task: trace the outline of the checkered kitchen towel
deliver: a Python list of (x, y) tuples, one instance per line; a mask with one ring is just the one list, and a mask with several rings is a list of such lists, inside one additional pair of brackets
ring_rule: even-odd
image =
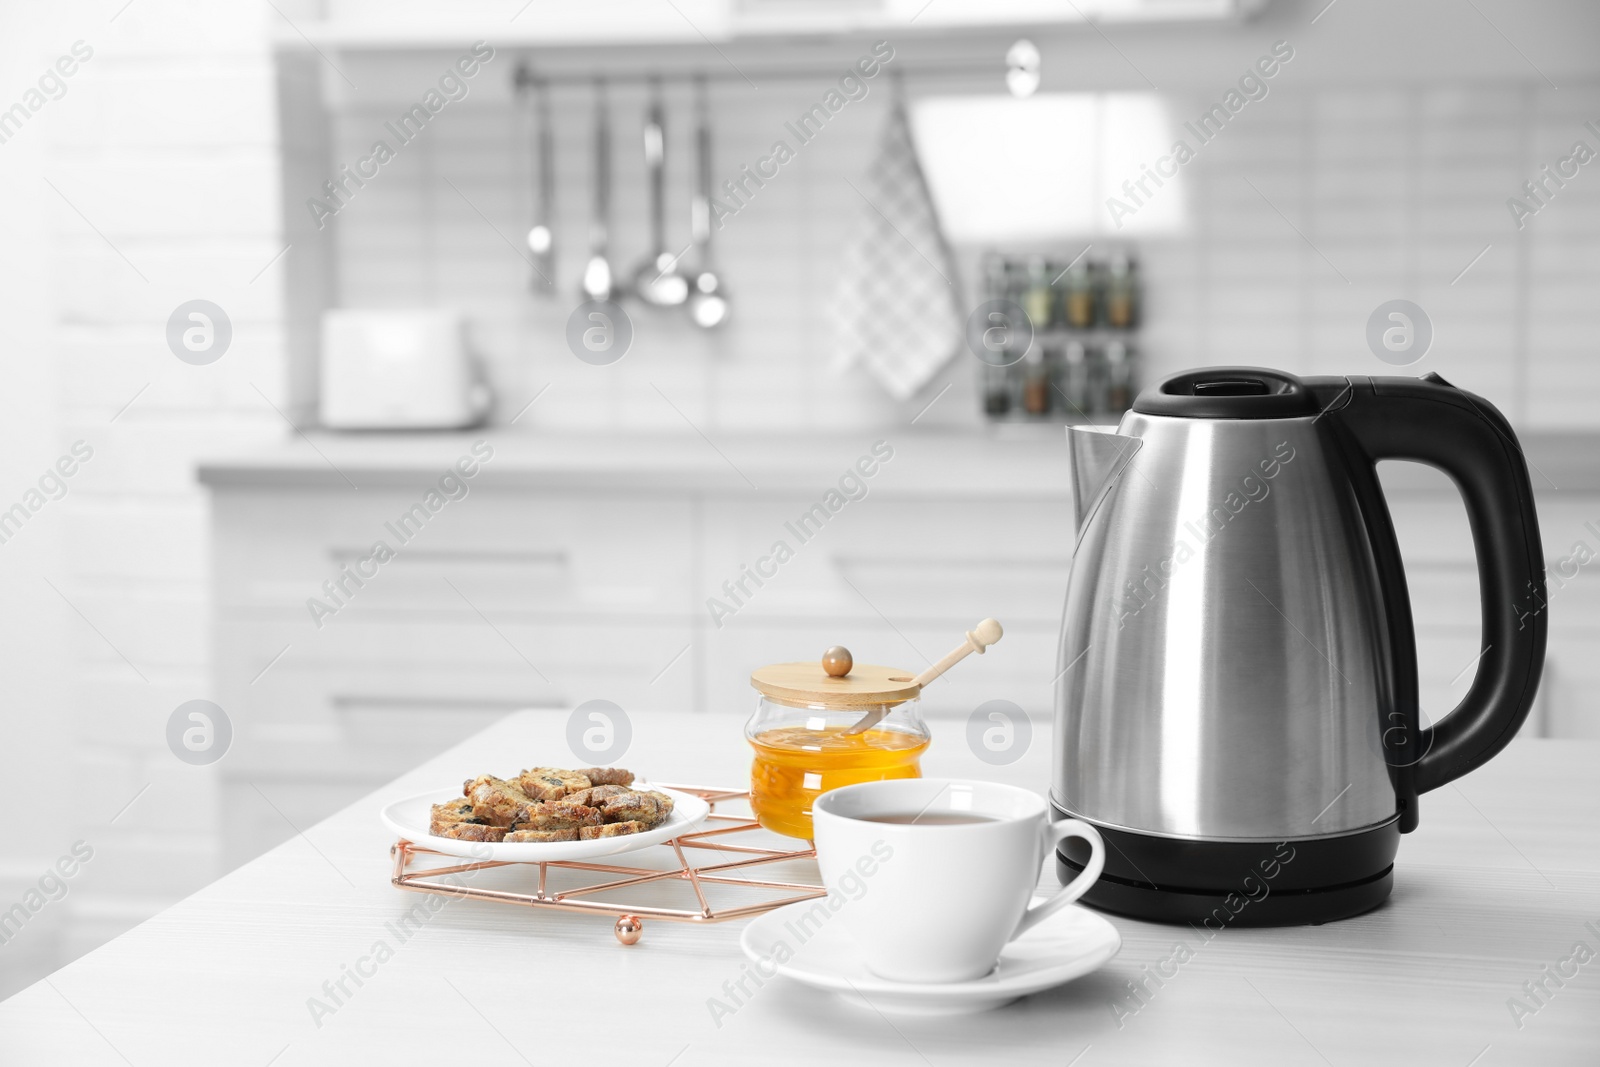
[(864, 365), (896, 399), (905, 400), (922, 388), (955, 353), (963, 339), (955, 261), (948, 248), (916, 152), (904, 103), (897, 95), (876, 156), (865, 177), (854, 183), (862, 219), (845, 257), (833, 304), (836, 368)]

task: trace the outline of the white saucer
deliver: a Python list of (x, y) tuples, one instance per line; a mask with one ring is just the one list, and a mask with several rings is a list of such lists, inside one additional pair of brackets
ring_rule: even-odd
[[(879, 1011), (906, 1014), (944, 1015), (982, 1012), (1092, 972), (1114, 956), (1121, 947), (1120, 935), (1114, 926), (1101, 915), (1078, 906), (1067, 906), (1003, 949), (996, 969), (981, 979), (954, 983), (920, 984), (896, 982), (873, 975), (862, 962), (844, 925), (833, 916), (804, 941), (787, 925), (820, 902), (805, 901), (757, 916), (741, 934), (741, 948), (752, 961), (765, 964), (762, 974), (776, 971), (799, 982), (845, 995), (857, 994)], [(793, 956), (782, 963), (776, 962), (779, 942), (786, 944)]]
[(674, 809), (666, 822), (648, 831), (626, 836), (565, 842), (482, 843), (433, 836), (430, 831), (431, 805), (461, 798), (460, 788), (442, 788), (391, 803), (380, 812), (380, 818), (390, 830), (407, 840), (446, 855), (482, 861), (521, 862), (587, 861), (648, 847), (693, 831), (705, 820), (710, 811), (709, 804), (699, 797), (639, 781), (634, 784), (639, 789), (658, 789), (673, 799)]

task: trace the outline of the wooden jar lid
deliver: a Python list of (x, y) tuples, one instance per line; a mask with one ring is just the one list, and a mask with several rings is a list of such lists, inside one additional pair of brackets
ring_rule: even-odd
[(812, 704), (849, 708), (898, 703), (917, 698), (921, 687), (913, 682), (913, 672), (891, 667), (856, 664), (845, 677), (830, 677), (818, 661), (770, 664), (751, 673), (751, 684), (765, 696), (790, 704)]

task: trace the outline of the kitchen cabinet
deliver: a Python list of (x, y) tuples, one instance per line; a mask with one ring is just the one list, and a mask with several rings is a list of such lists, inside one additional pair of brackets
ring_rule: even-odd
[[(986, 700), (1008, 699), (1041, 720), (1048, 717), (1057, 623), (1070, 557), (1072, 523), (1063, 450), (1050, 445), (993, 446), (975, 462), (954, 463), (969, 443), (898, 438), (895, 458), (866, 482), (867, 494), (796, 533), (797, 525), (866, 445), (842, 441), (839, 461), (814, 468), (807, 458), (832, 450), (811, 440), (740, 461), (751, 482), (736, 478), (712, 450), (675, 460), (672, 446), (623, 447), (587, 444), (562, 457), (504, 442), (462, 499), (448, 503), (417, 529), (396, 527), (462, 447), (441, 436), (436, 449), (413, 442), (375, 461), (355, 437), (322, 442), (335, 469), (216, 464), (201, 473), (212, 490), (215, 697), (235, 723), (235, 743), (222, 768), (230, 867), (513, 709), (610, 700), (633, 716), (675, 711), (716, 714), (726, 721), (709, 729), (736, 729), (753, 705), (749, 672), (766, 662), (812, 657), (830, 644), (846, 643), (860, 660), (922, 669), (986, 615), (1005, 622), (1005, 641), (931, 688), (922, 709), (929, 718), (963, 719)], [(722, 587), (769, 553), (779, 539), (794, 552), (759, 589), (748, 577), (736, 604)], [(386, 563), (367, 562), (380, 539), (395, 552)], [(707, 604), (714, 596), (737, 609), (718, 619)]]
[[(422, 489), (355, 492), (347, 488), (213, 494), (214, 696), (234, 722), (235, 740), (224, 773), (224, 816), (229, 866), (253, 856), (304, 819), (313, 821), (516, 707), (567, 707), (592, 698), (611, 699), (626, 708), (691, 706), (691, 673), (685, 668), (662, 671), (689, 646), (689, 503), (557, 494), (521, 495), (470, 492), (421, 524), (400, 528), (397, 521), (420, 497)], [(375, 541), (394, 550), (387, 563), (371, 560)], [(262, 804), (257, 789), (271, 796), (281, 814)]]
[[(497, 434), (495, 460), (404, 545), (388, 529), (466, 446), (459, 438), (327, 438), (318, 443), (337, 471), (308, 448), (206, 465), (201, 477), (212, 489), (215, 697), (235, 722), (235, 746), (222, 765), (231, 866), (291, 833), (518, 707), (567, 708), (591, 699), (613, 700), (632, 716), (681, 711), (720, 717), (708, 730), (735, 729), (755, 705), (748, 674), (763, 663), (809, 658), (833, 643), (849, 646), (859, 660), (920, 670), (986, 615), (1005, 623), (1004, 641), (929, 687), (921, 708), (936, 734), (958, 728), (986, 700), (1010, 700), (1041, 725), (1051, 718), (1057, 634), (1074, 535), (1065, 451), (1055, 435), (1020, 441), (961, 435), (896, 435), (894, 457), (866, 482), (867, 494), (800, 530), (799, 523), (869, 442), (823, 439), (719, 442), (748, 481), (700, 441), (542, 438)], [(1382, 467), (1409, 577), (1424, 717), (1439, 718), (1465, 694), (1480, 650), (1476, 570), (1464, 509), (1446, 478), (1412, 465)], [(1600, 559), (1551, 591), (1549, 662), (1526, 734), (1600, 739), (1600, 720), (1584, 697), (1600, 686)], [(1536, 452), (1536, 462), (1568, 489), (1540, 488), (1541, 525), (1552, 575), (1581, 540), (1600, 552), (1600, 488)], [(384, 538), (396, 554), (317, 626), (305, 603), (350, 566)], [(779, 540), (792, 551), (781, 564), (770, 558)], [(744, 582), (736, 602), (724, 586)]]

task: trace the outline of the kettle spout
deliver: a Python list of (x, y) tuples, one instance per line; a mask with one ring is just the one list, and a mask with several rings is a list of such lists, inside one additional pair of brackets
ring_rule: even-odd
[(1083, 426), (1068, 426), (1067, 433), (1071, 463), (1071, 473), (1077, 531), (1081, 533), (1089, 519), (1109, 492), (1143, 443), (1140, 438)]

